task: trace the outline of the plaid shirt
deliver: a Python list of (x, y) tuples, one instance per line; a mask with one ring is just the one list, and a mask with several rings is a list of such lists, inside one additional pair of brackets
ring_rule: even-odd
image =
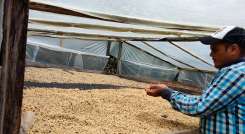
[(198, 116), (201, 118), (200, 123), (200, 130), (202, 134), (245, 134), (245, 60), (243, 59), (238, 62), (234, 63), (219, 70), (212, 81), (209, 85), (207, 89), (202, 92), (204, 93), (200, 96), (188, 95), (177, 91), (173, 91), (169, 99), (170, 102), (173, 108), (179, 111), (188, 115), (194, 116)]

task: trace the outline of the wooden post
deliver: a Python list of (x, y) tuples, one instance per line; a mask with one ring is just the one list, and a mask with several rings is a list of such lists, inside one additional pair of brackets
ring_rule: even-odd
[(60, 42), (60, 47), (64, 48), (64, 41), (61, 37)]
[(117, 59), (117, 74), (120, 74), (121, 70), (120, 69), (121, 62), (122, 52), (122, 48), (123, 42), (119, 42), (119, 49)]
[(27, 32), (28, 16), (29, 4), (29, 0), (4, 0), (3, 25), (2, 53), (1, 62), (2, 67), (0, 79), (0, 122), (0, 134), (18, 134), (20, 126), (21, 118), (21, 109), (23, 94), (24, 76), (25, 60), (25, 56)]
[(111, 44), (113, 42), (109, 41), (107, 43), (107, 47), (106, 56), (110, 56), (110, 52)]

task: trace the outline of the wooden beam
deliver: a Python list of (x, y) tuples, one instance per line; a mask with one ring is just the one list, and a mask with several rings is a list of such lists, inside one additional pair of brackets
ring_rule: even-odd
[(109, 21), (114, 21), (110, 19), (106, 19), (99, 17), (98, 17), (84, 13), (82, 13), (75, 11), (67, 9), (60, 7), (50, 5), (42, 3), (41, 3), (30, 1), (30, 9), (41, 11), (55, 13), (63, 14), (68, 15), (81, 17), (95, 19)]
[(26, 47), (25, 47), (27, 35), (28, 14), (29, 6), (29, 0), (4, 0), (3, 29), (2, 51), (2, 55), (1, 59), (2, 67), (0, 79), (1, 79), (0, 90), (0, 134), (19, 134), (19, 131), (21, 119), (21, 109), (23, 94), (24, 79), (25, 57), (25, 53)]

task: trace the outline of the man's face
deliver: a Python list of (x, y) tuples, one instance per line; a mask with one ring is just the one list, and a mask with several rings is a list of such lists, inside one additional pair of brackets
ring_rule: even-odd
[(227, 46), (223, 43), (218, 43), (210, 45), (211, 52), (210, 55), (212, 57), (214, 64), (215, 67), (217, 68), (221, 68), (226, 64), (230, 62), (231, 62), (231, 58), (228, 52), (227, 53), (228, 49)]

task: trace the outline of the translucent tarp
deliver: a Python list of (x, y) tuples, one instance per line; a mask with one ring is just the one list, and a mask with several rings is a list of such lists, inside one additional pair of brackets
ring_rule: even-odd
[[(205, 63), (195, 58), (189, 54), (180, 49), (173, 45), (167, 42), (150, 42), (148, 44), (166, 54), (173, 58), (188, 64), (200, 70), (215, 71), (216, 69), (212, 66)], [(189, 42), (188, 44), (186, 43), (179, 43), (179, 42), (177, 43), (181, 45), (180, 46), (186, 49), (190, 52), (194, 53), (200, 57), (201, 57), (206, 60), (211, 64), (212, 64), (211, 57), (210, 59), (209, 52), (209, 46), (204, 45), (198, 42)], [(151, 53), (153, 53), (152, 51)]]
[[(45, 0), (31, 0), (37, 2), (49, 4), (100, 18), (106, 18), (118, 20), (125, 20), (121, 23), (113, 22), (108, 22), (100, 20), (56, 14), (30, 10), (30, 16), (29, 31), (30, 35), (35, 34), (65, 38), (63, 39), (47, 40), (46, 44), (56, 44), (57, 47), (63, 47), (71, 50), (93, 54), (93, 55), (84, 56), (83, 54), (68, 56), (63, 55), (64, 60), (71, 59), (68, 63), (64, 61), (62, 64), (70, 64), (80, 66), (84, 69), (89, 68), (99, 69), (105, 66), (99, 66), (106, 63), (108, 57), (105, 57), (108, 44), (108, 41), (84, 41), (76, 39), (67, 39), (70, 38), (91, 39), (92, 38), (100, 40), (113, 40), (110, 49), (110, 55), (118, 58), (119, 50), (119, 44), (118, 40), (122, 41), (134, 39), (158, 39), (168, 37), (177, 37), (176, 34), (165, 34), (170, 31), (193, 32), (198, 36), (198, 32), (188, 29), (192, 26), (206, 26), (210, 27), (211, 31), (215, 28), (227, 25), (233, 25), (244, 26), (245, 18), (240, 17), (245, 10), (243, 6), (245, 2), (241, 0), (222, 1), (220, 0), (212, 1), (212, 5), (204, 0), (197, 1), (193, 0), (162, 1), (158, 0), (148, 1), (133, 0), (129, 1), (97, 0), (86, 1), (84, 0), (76, 0), (72, 1), (64, 0), (55, 0), (51, 1)], [(170, 43), (166, 42), (151, 42), (127, 41), (122, 44), (122, 51), (118, 67), (119, 75), (138, 79), (149, 80), (166, 80), (177, 81), (188, 84), (197, 85), (204, 88), (212, 77), (212, 73), (206, 73), (217, 71), (212, 65), (212, 61), (209, 55), (210, 51), (208, 47), (198, 42), (174, 42), (181, 46), (182, 50)], [(191, 26), (186, 29), (177, 29), (185, 25)], [(174, 26), (171, 28), (159, 24), (164, 24)], [(35, 52), (28, 54), (35, 56)], [(191, 55), (192, 54), (200, 58), (198, 59)], [(236, 12), (230, 8), (236, 8)], [(189, 54), (182, 49), (192, 53)], [(204, 34), (200, 30), (200, 34)], [(96, 62), (101, 64), (94, 64)], [(191, 69), (200, 70), (195, 71)], [(179, 34), (182, 36), (185, 34)]]
[(176, 78), (177, 73), (178, 75), (178, 69), (176, 68), (165, 68), (162, 66), (155, 66), (143, 64), (135, 62), (125, 61), (120, 61), (119, 68), (119, 74), (125, 77), (132, 78), (140, 80), (151, 81), (174, 81)]
[(122, 46), (122, 50), (121, 59), (119, 63), (119, 74), (126, 77), (142, 80), (153, 81), (153, 80), (158, 81), (163, 81), (165, 80), (170, 81), (174, 81), (178, 72), (178, 71), (177, 67), (158, 58), (135, 47), (125, 43), (123, 43)]
[[(78, 17), (68, 15), (56, 14), (58, 13), (43, 12), (34, 10), (30, 10), (30, 15), (29, 19), (31, 23), (35, 23), (33, 22), (39, 23), (56, 25), (65, 26), (70, 26), (83, 28), (90, 29), (97, 29), (111, 31), (124, 32), (128, 32), (128, 31), (136, 33), (140, 33), (159, 34), (163, 34), (171, 35), (169, 34), (178, 35), (182, 34), (185, 35), (190, 35), (209, 34), (204, 32), (198, 31), (200, 32), (192, 31), (186, 31), (174, 29), (159, 28), (150, 26), (139, 25), (133, 24), (126, 24), (122, 23), (105, 21), (101, 20)], [(56, 18), (55, 20), (52, 18)]]
[(86, 0), (75, 0), (71, 1), (67, 0), (32, 0), (33, 1), (37, 1), (44, 3), (50, 3), (62, 7), (66, 7), (67, 9), (84, 10), (94, 11), (103, 13), (112, 14), (120, 16), (130, 16), (135, 17), (152, 19), (181, 23), (197, 24), (210, 25), (236, 25), (245, 27), (245, 18), (241, 17), (245, 11), (244, 4), (245, 6), (245, 0), (230, 0), (226, 1), (220, 0), (214, 0), (210, 1), (202, 0), (167, 0), (161, 1), (163, 0), (154, 0), (141, 2), (143, 0), (118, 1), (112, 0), (90, 0), (89, 2)]
[(183, 64), (172, 59), (165, 55), (164, 55), (160, 52), (156, 50), (155, 50), (151, 47), (150, 47), (147, 45), (141, 42), (128, 42), (134, 46), (154, 55), (157, 57), (158, 57), (163, 60), (168, 62), (178, 67), (192, 69), (192, 68)]
[(130, 45), (124, 43), (122, 46), (122, 55), (121, 60), (134, 62), (143, 64), (148, 65), (146, 64), (153, 66), (162, 66), (162, 68), (176, 68), (176, 66), (175, 66), (170, 63), (168, 63), (158, 58), (146, 53), (146, 52), (140, 50)]
[(32, 45), (26, 45), (26, 59), (30, 60), (31, 61), (35, 62), (36, 57), (39, 47), (40, 46)]
[(36, 57), (36, 61), (43, 63), (51, 64), (60, 65), (69, 65), (69, 60), (72, 54), (68, 52), (60, 51), (56, 51), (40, 47)]
[(110, 55), (114, 56), (114, 57), (118, 58), (119, 48), (119, 42), (111, 42), (110, 51)]
[(39, 43), (35, 42), (28, 41), (26, 49), (26, 55), (27, 60), (29, 60), (33, 62), (39, 62), (39, 63), (55, 65), (68, 66), (79, 68), (84, 70), (88, 70), (103, 71), (108, 61), (108, 56), (104, 56), (82, 52), (75, 50), (63, 48), (54, 45), (50, 45), (38, 42)]
[[(135, 45), (128, 44), (126, 43), (122, 43), (122, 48), (121, 57), (118, 66), (118, 71), (119, 75), (126, 77), (140, 80), (153, 81), (165, 81), (163, 80), (172, 81), (177, 81), (188, 84), (197, 85), (201, 87), (205, 87), (209, 80), (209, 74), (201, 72), (182, 70), (175, 65), (156, 56), (160, 56), (143, 49), (145, 47), (138, 47), (139, 44)], [(28, 38), (28, 43), (26, 53), (28, 61), (29, 60), (46, 64), (52, 64), (65, 66), (69, 66), (79, 68), (84, 70), (88, 70), (103, 71), (108, 61), (108, 56), (101, 56), (97, 54), (93, 54), (79, 51), (79, 48), (62, 48), (59, 43), (59, 38), (39, 37), (34, 37), (32, 36)], [(109, 55), (119, 58), (119, 42), (112, 42)], [(91, 45), (89, 49), (97, 49), (100, 45), (98, 40), (98, 45)], [(74, 46), (73, 45), (74, 41), (68, 41), (70, 47)], [(90, 41), (76, 40), (80, 43), (86, 43)], [(105, 48), (107, 48), (108, 42), (104, 42)]]
[(134, 33), (129, 31), (125, 32), (117, 32), (101, 30), (94, 29), (78, 28), (73, 27), (55, 26), (51, 25), (37, 24), (29, 23), (28, 27), (29, 31), (34, 32), (42, 32), (46, 34), (46, 35), (51, 34), (58, 34), (69, 36), (74, 36), (88, 37), (100, 38), (117, 39), (159, 39), (167, 37), (171, 37), (170, 35), (166, 36), (168, 35), (154, 34), (150, 34)]
[(28, 42), (34, 42), (38, 44), (47, 44), (55, 46), (57, 46), (69, 49), (74, 50), (91, 54), (93, 54), (101, 56), (106, 56), (107, 46), (107, 41), (93, 41), (87, 40), (71, 39), (53, 38), (49, 37), (35, 36), (29, 36), (28, 38)]
[(185, 70), (181, 70), (178, 75), (178, 80), (176, 81), (183, 83), (192, 85), (202, 87), (200, 88), (205, 89), (209, 83), (212, 79), (213, 77), (213, 73), (207, 73), (198, 71), (200, 72), (198, 72)]
[[(216, 14), (220, 14), (223, 9), (222, 14), (219, 18), (226, 19), (226, 17), (223, 13), (231, 10), (225, 10), (227, 5), (236, 7), (239, 10), (245, 10), (238, 5), (244, 2), (238, 1), (232, 3), (228, 2), (223, 2), (219, 6), (223, 8), (216, 12), (214, 12), (212, 17), (209, 16), (204, 18), (199, 13), (207, 12), (209, 15), (212, 11), (216, 11), (216, 9), (210, 7), (207, 2), (202, 0), (197, 2), (195, 1), (178, 1), (172, 2), (168, 0), (163, 2), (155, 0), (150, 2), (142, 2), (138, 0), (127, 2), (114, 1), (110, 1), (110, 5), (107, 1), (102, 1), (92, 0), (84, 5), (85, 0), (80, 1), (76, 0), (72, 2), (64, 0), (56, 0), (52, 1), (42, 0), (44, 1), (36, 0), (32, 0), (32, 1), (69, 9), (77, 12), (90, 11), (84, 13), (90, 13), (90, 15), (97, 15), (97, 17), (104, 17), (109, 14), (117, 18), (121, 16), (129, 16), (131, 20), (125, 21), (125, 23), (129, 23), (133, 21), (132, 17), (153, 19), (160, 20), (166, 22), (184, 23), (194, 24), (202, 20), (206, 24), (210, 25), (221, 25), (219, 24), (214, 24), (218, 21), (213, 21), (211, 18)], [(184, 47), (187, 46), (186, 50), (190, 51), (190, 49), (199, 56), (206, 60), (208, 64), (207, 64), (199, 60), (177, 48), (171, 44), (167, 43), (151, 42), (147, 43), (151, 46), (148, 46), (142, 43), (137, 42), (135, 43), (131, 43), (135, 46), (165, 61), (182, 68), (202, 70), (215, 71), (215, 68), (211, 66), (212, 62), (208, 55), (202, 55), (205, 53), (208, 53), (208, 49), (199, 43), (190, 43), (191, 45), (187, 45), (187, 43), (180, 43), (180, 45)], [(69, 35), (89, 37), (87, 36), (99, 37), (97, 38), (104, 37), (117, 39), (132, 38), (130, 39), (145, 38), (150, 38), (154, 39), (167, 37), (160, 34), (147, 34), (137, 33), (130, 31), (125, 32), (119, 31), (108, 31), (104, 29), (93, 29), (86, 27), (79, 28), (75, 27), (57, 26), (41, 23), (34, 22), (29, 24), (29, 30), (34, 31), (44, 32), (52, 34), (58, 34), (60, 33)], [(99, 20), (82, 18), (80, 17), (73, 17), (65, 15), (60, 15), (51, 13), (36, 11), (31, 10), (30, 15), (31, 20), (42, 20), (55, 22), (60, 23), (60, 22), (65, 23), (87, 24), (94, 25), (114, 26), (118, 28), (122, 27), (126, 28), (130, 27), (139, 28), (147, 28), (146, 26), (139, 25), (125, 24), (121, 24), (113, 22), (108, 22)], [(182, 22), (184, 21), (178, 21), (187, 16), (184, 15), (192, 15), (193, 18), (187, 18), (192, 21)], [(195, 4), (197, 6), (188, 8), (179, 5), (186, 5), (191, 2), (191, 5)], [(150, 15), (145, 14), (145, 16), (141, 13), (146, 10), (152, 10)], [(235, 16), (231, 18), (236, 19), (239, 24), (242, 24), (240, 19)], [(160, 29), (153, 26), (148, 28), (153, 28), (155, 31)], [(152, 6), (152, 4), (156, 6), (153, 10), (148, 8)], [(153, 16), (165, 16), (160, 19)], [(162, 5), (161, 8), (156, 8), (160, 5)], [(200, 55), (200, 48), (203, 54)], [(134, 10), (130, 7), (134, 5)], [(170, 7), (175, 9), (170, 11)], [(203, 9), (204, 10), (197, 9), (196, 7)], [(174, 21), (170, 20), (175, 17)], [(99, 12), (96, 14), (92, 13), (94, 12)], [(122, 7), (118, 8), (119, 4)], [(211, 9), (206, 11), (206, 8)], [(89, 8), (86, 7), (90, 4)], [(214, 3), (218, 3), (216, 0)], [(51, 18), (57, 18), (54, 20)], [(198, 24), (204, 24), (203, 22)], [(187, 29), (182, 31), (188, 31)], [(99, 2), (101, 4), (96, 4)], [(125, 19), (128, 17), (124, 17)], [(231, 21), (227, 21), (227, 23)]]
[[(164, 55), (154, 55), (155, 53), (153, 49), (146, 49), (139, 44), (134, 44), (138, 46), (137, 47), (124, 43), (122, 45), (122, 51), (121, 58), (119, 66), (119, 75), (126, 77), (142, 80), (152, 81), (156, 80), (157, 81), (162, 81), (166, 80), (171, 81), (176, 81), (187, 84), (201, 87), (202, 88), (206, 87), (207, 85), (210, 81), (213, 73), (208, 73), (200, 71), (188, 70), (189, 69), (185, 70), (178, 68), (174, 65), (158, 58), (157, 56), (163, 57), (164, 59)], [(118, 56), (119, 44), (120, 43), (112, 43), (110, 54), (116, 57)], [(182, 54), (186, 56), (185, 58), (189, 59), (194, 58), (189, 55), (184, 53)], [(171, 48), (174, 52), (178, 53), (178, 52), (177, 48)], [(191, 59), (194, 61), (188, 61), (194, 65), (195, 65), (195, 59)], [(175, 58), (180, 59), (185, 61), (187, 61), (180, 57), (176, 57)], [(191, 50), (195, 52), (193, 48), (189, 50)], [(133, 44), (136, 42), (130, 42)], [(149, 50), (153, 50), (150, 53)], [(171, 53), (170, 55), (174, 57)], [(163, 48), (161, 49), (165, 49), (167, 48)], [(187, 46), (186, 49), (188, 48)]]
[[(192, 57), (191, 55), (187, 54), (178, 48), (167, 42), (150, 42), (146, 44), (145, 44), (141, 42), (136, 42), (130, 41), (129, 43), (132, 45), (145, 51), (152, 54), (153, 55), (176, 66), (181, 68), (192, 69), (193, 69), (194, 66), (196, 69), (203, 70), (211, 71), (215, 70), (214, 68), (199, 61)], [(202, 44), (196, 44), (196, 45), (192, 45), (193, 48), (200, 48), (200, 46), (197, 46)], [(204, 47), (203, 51), (209, 52), (208, 48), (204, 48), (206, 47), (203, 45)], [(193, 51), (196, 52), (198, 54), (199, 52), (197, 51)], [(183, 45), (182, 45), (183, 47), (185, 46)], [(192, 48), (191, 50), (193, 50)], [(210, 60), (210, 57), (209, 58)]]

